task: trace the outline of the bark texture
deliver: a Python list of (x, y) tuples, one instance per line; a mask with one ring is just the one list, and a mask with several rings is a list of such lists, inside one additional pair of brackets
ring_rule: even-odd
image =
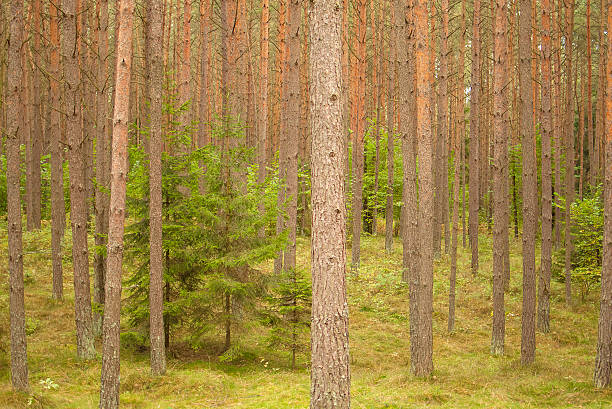
[[(97, 29), (98, 41), (97, 84), (96, 152), (96, 178), (95, 203), (96, 218), (95, 231), (95, 245), (105, 247), (107, 242), (108, 228), (108, 209), (109, 203), (108, 190), (108, 176), (110, 150), (107, 114), (109, 109), (108, 96), (108, 72), (107, 68), (108, 48), (108, 0), (102, 0), (99, 4), (98, 25)], [(100, 252), (96, 251), (94, 257), (94, 291), (93, 300), (97, 307), (94, 311), (93, 324), (95, 335), (101, 335), (102, 315), (99, 309), (104, 303), (104, 286), (106, 274), (106, 252)]]
[(470, 115), (469, 169), (469, 239), (471, 250), (471, 267), (473, 276), (478, 274), (478, 239), (479, 217), (479, 165), (480, 111), (480, 10), (481, 4), (480, 0), (474, 0), (473, 9), (473, 18), (472, 41), (471, 47), (472, 55), (471, 84)]
[(366, 68), (367, 64), (366, 57), (366, 9), (367, 5), (365, 0), (357, 0), (357, 43), (356, 68), (357, 82), (355, 92), (355, 97), (356, 109), (354, 109), (356, 126), (353, 130), (352, 163), (353, 173), (353, 192), (352, 215), (353, 219), (352, 246), (352, 269), (358, 269), (360, 262), (360, 243), (362, 228), (363, 190), (364, 162), (364, 141), (366, 129), (365, 95), (366, 89)]
[(541, 268), (538, 289), (538, 312), (537, 325), (539, 330), (545, 333), (550, 331), (550, 291), (552, 256), (552, 170), (551, 149), (552, 121), (551, 98), (551, 55), (550, 18), (552, 11), (550, 0), (543, 0), (541, 5), (542, 15), (541, 23), (542, 27), (542, 112), (541, 130), (542, 146), (541, 152), (542, 208), (542, 225)]
[(311, 336), (312, 361), (311, 368), (311, 409), (348, 409), (350, 405), (350, 385), (348, 323), (348, 308), (346, 292), (346, 273), (344, 181), (344, 150), (342, 120), (341, 7), (337, 4), (323, 0), (312, 0), (309, 19), (310, 47), (310, 102), (312, 138), (312, 202), (313, 216), (312, 243), (312, 313)]
[(75, 0), (65, 0), (61, 3), (64, 14), (62, 20), (63, 35), (62, 48), (62, 56), (64, 67), (64, 90), (66, 117), (66, 135), (68, 143), (69, 176), (70, 180), (70, 213), (73, 243), (72, 253), (73, 259), (77, 345), (77, 354), (80, 359), (93, 359), (95, 355), (92, 322), (92, 313), (90, 287), (88, 254), (87, 229), (87, 216), (88, 212), (87, 193), (85, 178), (85, 167), (83, 162), (84, 152), (84, 145), (82, 129), (81, 94), (77, 39), (77, 15), (79, 11)]
[(8, 62), (6, 99), (6, 144), (7, 166), (7, 211), (8, 247), (8, 262), (10, 294), (9, 298), (10, 324), (11, 381), (14, 389), (25, 392), (29, 390), (26, 339), (24, 292), (22, 233), (22, 223), (20, 201), (20, 142), (23, 132), (19, 125), (19, 104), (21, 92), (21, 85), (22, 68), (21, 53), (23, 41), (23, 3), (19, 0), (12, 0), (10, 4), (10, 21), (8, 46)]
[(491, 349), (491, 355), (503, 355), (504, 351), (505, 327), (505, 316), (504, 299), (505, 243), (508, 239), (508, 227), (507, 210), (503, 208), (507, 202), (503, 199), (507, 196), (508, 184), (504, 170), (508, 165), (508, 138), (505, 123), (506, 100), (504, 90), (506, 86), (506, 79), (504, 75), (506, 60), (506, 17), (505, 8), (507, 3), (503, 0), (495, 0), (494, 29), (494, 52), (493, 117), (494, 147), (493, 157), (493, 230), (493, 315)]
[(283, 269), (289, 271), (295, 268), (296, 262), (297, 203), (298, 189), (298, 157), (299, 135), (299, 107), (300, 95), (299, 72), (300, 48), (300, 25), (301, 9), (299, 0), (289, 0), (288, 15), (288, 41), (287, 45), (288, 55), (286, 67), (286, 76), (284, 81), (287, 85), (287, 104), (283, 110), (283, 116), (282, 120), (286, 121), (285, 132), (287, 132), (287, 156), (286, 179), (287, 213), (288, 243), (284, 254)]
[[(573, 32), (574, 10), (574, 0), (564, 0), (565, 4), (565, 47), (566, 78), (565, 111), (565, 123), (564, 127), (566, 166), (565, 186), (566, 209), (570, 209), (574, 199), (575, 182), (574, 122), (573, 89), (572, 83), (573, 79), (573, 67), (572, 63), (573, 51)], [(565, 210), (565, 301), (567, 306), (570, 306), (572, 302), (572, 291), (571, 282), (572, 278), (571, 259), (573, 248), (571, 229), (571, 214), (569, 210)]]
[(119, 6), (119, 27), (118, 31), (115, 88), (111, 166), (111, 180), (107, 272), (105, 287), (106, 302), (104, 311), (103, 332), (102, 369), (100, 396), (100, 409), (115, 409), (119, 407), (120, 337), (120, 313), (124, 223), (125, 217), (126, 183), (128, 168), (128, 126), (130, 85), (132, 62), (132, 24), (134, 5), (134, 0), (121, 0)]
[(150, 274), (149, 293), (151, 360), (151, 371), (153, 375), (163, 375), (166, 370), (166, 365), (163, 311), (163, 260), (162, 237), (162, 102), (163, 69), (162, 48), (162, 24), (163, 12), (160, 2), (153, 0), (147, 2), (149, 20), (148, 29), (148, 56), (150, 107), (150, 152), (149, 156), (150, 170), (149, 186), (150, 192), (149, 214), (150, 232)]
[(418, 176), (419, 192), (418, 217), (418, 237), (421, 237), (419, 257), (419, 280), (417, 297), (418, 309), (418, 325), (416, 335), (418, 339), (418, 349), (411, 356), (411, 365), (413, 373), (420, 377), (429, 376), (433, 370), (433, 339), (432, 324), (433, 302), (433, 242), (431, 238), (434, 206), (433, 156), (431, 116), (432, 72), (433, 68), (430, 63), (428, 16), (428, 0), (416, 0), (414, 10), (415, 47), (416, 87), (416, 133), (418, 144), (419, 171)]
[(60, 44), (58, 10), (52, 3), (49, 7), (50, 51), (49, 71), (50, 75), (49, 83), (50, 91), (49, 95), (51, 107), (50, 111), (50, 133), (49, 138), (51, 158), (51, 201), (52, 237), (51, 241), (52, 249), (53, 289), (52, 294), (54, 299), (63, 300), (63, 270), (62, 261), (63, 255), (62, 244), (65, 228), (65, 209), (63, 179), (63, 156), (62, 139), (60, 123), (60, 114), (61, 110), (60, 101)]
[[(605, 135), (604, 146), (605, 150), (604, 173), (604, 230), (600, 312), (597, 349), (594, 377), (595, 388), (603, 388), (609, 386), (612, 369), (612, 60), (611, 56), (612, 46), (612, 36), (608, 34), (607, 45), (606, 78), (607, 82), (605, 98)], [(608, 2), (607, 9), (607, 21), (608, 27), (612, 27), (612, 3)]]
[(531, 17), (532, 9), (530, 0), (520, 0), (519, 29), (519, 60), (520, 104), (520, 134), (522, 138), (523, 156), (523, 169), (522, 174), (523, 184), (523, 287), (521, 349), (521, 364), (525, 365), (533, 363), (535, 359), (535, 313), (536, 293), (535, 266), (535, 243), (537, 224), (537, 197), (536, 154), (535, 137), (533, 127), (533, 102), (531, 70), (530, 64), (531, 54)]

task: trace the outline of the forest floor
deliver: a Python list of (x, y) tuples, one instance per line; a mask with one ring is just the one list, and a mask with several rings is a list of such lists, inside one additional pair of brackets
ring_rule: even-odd
[[(400, 282), (401, 246), (397, 239), (390, 257), (385, 254), (383, 237), (363, 236), (362, 241), (362, 264), (359, 274), (350, 274), (348, 281), (350, 318), (351, 388), (352, 407), (369, 409), (434, 407), (449, 408), (606, 408), (612, 407), (612, 390), (598, 391), (591, 385), (597, 338), (598, 290), (592, 291), (585, 300), (569, 310), (563, 303), (563, 284), (555, 281), (552, 286), (551, 313), (551, 333), (538, 333), (536, 363), (528, 368), (520, 367), (521, 273), (520, 240), (511, 240), (511, 285), (506, 297), (506, 356), (493, 358), (489, 353), (492, 306), (491, 297), (491, 239), (483, 231), (480, 238), (480, 274), (474, 278), (469, 271), (469, 252), (459, 247), (456, 330), (451, 335), (447, 331), (449, 256), (444, 256), (435, 261), (434, 304), (434, 375), (427, 379), (413, 378), (409, 369), (408, 287)], [(19, 395), (11, 391), (8, 360), (8, 290), (6, 222), (0, 222), (0, 408), (98, 408), (101, 357), (91, 362), (82, 362), (76, 358), (73, 297), (70, 257), (65, 257), (65, 301), (59, 304), (51, 299), (51, 264), (50, 249), (50, 227), (47, 223), (39, 233), (24, 232), (26, 309), (28, 340), (29, 377), (33, 395)], [(309, 372), (302, 356), (297, 369), (291, 371), (287, 353), (266, 348), (261, 330), (253, 328), (243, 334), (241, 343), (251, 349), (253, 359), (239, 364), (221, 364), (216, 357), (204, 352), (182, 356), (177, 352), (169, 359), (167, 376), (156, 378), (150, 375), (147, 351), (121, 350), (121, 408), (147, 409), (212, 408), (307, 408), (309, 403)], [(310, 254), (308, 239), (300, 238), (298, 244), (298, 264), (308, 270)]]

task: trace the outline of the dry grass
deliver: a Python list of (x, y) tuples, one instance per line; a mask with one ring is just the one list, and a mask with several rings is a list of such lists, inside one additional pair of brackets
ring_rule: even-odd
[[(414, 408), (429, 407), (452, 408), (607, 408), (612, 406), (612, 392), (594, 390), (591, 381), (596, 342), (598, 294), (592, 294), (585, 303), (569, 311), (563, 305), (561, 283), (553, 283), (551, 334), (537, 334), (537, 363), (529, 368), (520, 368), (521, 259), (519, 241), (512, 241), (512, 286), (506, 297), (507, 329), (505, 357), (489, 356), (491, 313), (491, 240), (482, 234), (480, 276), (473, 278), (469, 272), (469, 254), (460, 248), (459, 261), (456, 331), (450, 335), (446, 332), (449, 259), (446, 255), (436, 262), (434, 292), (434, 375), (429, 379), (415, 379), (409, 372), (408, 289), (398, 279), (402, 252), (397, 241), (392, 255), (385, 255), (383, 238), (363, 237), (362, 267), (358, 275), (351, 275), (349, 280), (352, 404), (353, 408)], [(168, 374), (160, 378), (150, 377), (147, 353), (122, 351), (122, 407), (138, 409), (153, 408), (171, 409), (186, 408), (307, 408), (309, 400), (309, 374), (306, 364), (292, 372), (287, 365), (286, 354), (265, 348), (260, 328), (253, 328), (243, 336), (242, 344), (258, 358), (236, 365), (221, 364), (213, 357), (195, 354), (187, 359), (170, 358)], [(40, 233), (25, 233), (26, 306), (28, 319), (28, 352), (33, 399), (11, 392), (7, 361), (0, 351), (0, 408), (97, 408), (101, 359), (84, 363), (75, 358), (75, 335), (71, 269), (68, 256), (65, 265), (65, 301), (57, 304), (51, 300), (50, 230), (46, 225)], [(6, 223), (0, 225), (0, 308), (5, 308), (8, 291), (6, 265)], [(298, 263), (307, 269), (310, 251), (307, 240), (300, 239)], [(60, 386), (57, 390), (46, 390), (38, 382), (49, 377)]]

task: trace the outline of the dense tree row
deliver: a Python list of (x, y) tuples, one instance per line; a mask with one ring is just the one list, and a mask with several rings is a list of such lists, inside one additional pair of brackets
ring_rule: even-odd
[[(346, 246), (351, 245), (351, 273), (359, 275), (362, 234), (384, 234), (388, 254), (398, 234), (403, 247), (403, 269), (397, 273), (409, 287), (411, 370), (415, 376), (429, 376), (433, 370), (433, 296), (434, 258), (451, 255), (448, 331), (453, 332), (456, 318), (457, 250), (460, 242), (471, 249), (471, 274), (493, 277), (491, 354), (504, 355), (506, 317), (504, 299), (510, 283), (509, 235), (523, 236), (521, 365), (536, 362), (536, 330), (548, 334), (551, 324), (551, 279), (564, 280), (567, 309), (577, 302), (575, 284), (601, 280), (601, 307), (594, 383), (598, 387), (608, 387), (612, 370), (612, 175), (612, 61), (609, 57), (612, 10), (607, 2), (563, 0), (447, 0), (263, 1), (230, 0), (208, 1), (62, 0), (13, 0), (1, 2), (0, 69), (3, 187), (0, 191), (7, 216), (10, 283), (11, 374), (15, 389), (28, 390), (23, 277), (22, 208), (27, 231), (41, 228), (41, 219), (52, 220), (52, 298), (63, 301), (63, 249), (66, 220), (70, 220), (77, 356), (82, 359), (94, 359), (96, 337), (103, 336), (100, 408), (118, 408), (122, 282), (128, 282), (129, 322), (149, 337), (152, 374), (163, 375), (172, 332), (188, 331), (194, 336), (216, 325), (225, 335), (223, 352), (231, 351), (234, 331), (243, 312), (260, 304), (264, 284), (256, 266), (274, 259), (274, 274), (280, 278), (270, 323), (289, 317), (290, 324), (277, 332), (296, 353), (301, 306), (311, 297), (295, 258), (297, 234), (310, 235), (312, 245), (311, 408), (346, 408), (350, 403)], [(596, 207), (603, 208), (601, 232), (586, 246), (584, 220)], [(484, 272), (479, 263), (479, 240), (490, 233), (493, 241), (493, 270)], [(88, 233), (94, 236), (95, 248), (89, 247)], [(90, 256), (93, 260), (93, 285), (90, 281)]]

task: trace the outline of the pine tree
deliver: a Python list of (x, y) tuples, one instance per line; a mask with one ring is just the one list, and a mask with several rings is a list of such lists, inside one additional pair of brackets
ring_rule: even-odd
[[(606, 82), (605, 107), (606, 111), (605, 122), (605, 138), (603, 145), (605, 150), (604, 173), (604, 230), (601, 284), (601, 300), (597, 349), (594, 377), (594, 383), (596, 388), (603, 388), (609, 385), (612, 372), (612, 263), (612, 173), (611, 169), (612, 159), (612, 51), (612, 36), (607, 36)], [(606, 8), (607, 14), (607, 26), (612, 28), (612, 4), (608, 3)], [(603, 97), (600, 93), (599, 98)]]
[(151, 372), (155, 375), (163, 375), (166, 370), (165, 344), (163, 310), (163, 259), (162, 236), (162, 134), (162, 89), (163, 75), (162, 44), (163, 28), (162, 24), (163, 14), (160, 3), (154, 0), (149, 0), (147, 4), (148, 16), (148, 45), (149, 89), (151, 102), (150, 113), (150, 146), (149, 161), (150, 165), (149, 188), (149, 224), (150, 234), (149, 238), (150, 256), (149, 265), (150, 271), (149, 292), (151, 360)]
[(77, 356), (83, 359), (93, 359), (95, 354), (92, 321), (92, 311), (90, 289), (87, 234), (87, 192), (83, 159), (84, 151), (83, 142), (81, 105), (81, 91), (78, 55), (75, 51), (77, 35), (77, 16), (80, 11), (77, 7), (77, 0), (65, 0), (62, 4), (63, 15), (62, 57), (64, 68), (64, 100), (66, 115), (66, 135), (68, 143), (68, 153), (70, 184), (70, 215), (73, 241), (72, 254), (73, 261), (77, 339)]
[(520, 133), (522, 138), (523, 156), (523, 263), (523, 299), (521, 343), (521, 364), (525, 365), (533, 363), (535, 359), (535, 304), (536, 300), (535, 261), (535, 243), (537, 223), (537, 200), (536, 151), (532, 112), (533, 108), (532, 80), (530, 70), (531, 48), (531, 15), (532, 11), (530, 0), (520, 0), (519, 29), (519, 77), (521, 98), (520, 107), (521, 111), (520, 120)]
[(23, 137), (23, 131), (19, 126), (19, 105), (21, 86), (22, 64), (21, 53), (23, 38), (23, 3), (19, 0), (12, 0), (10, 10), (10, 24), (7, 79), (7, 102), (6, 109), (7, 119), (6, 128), (7, 136), (6, 143), (7, 165), (7, 216), (8, 238), (8, 262), (10, 289), (10, 329), (11, 381), (14, 389), (25, 392), (29, 390), (26, 337), (26, 325), (24, 299), (23, 259), (22, 236), (22, 225), (20, 199), (20, 141)]
[(346, 273), (344, 181), (344, 152), (342, 118), (342, 73), (341, 9), (337, 4), (323, 0), (314, 0), (311, 4), (309, 25), (310, 41), (311, 120), (312, 140), (312, 200), (313, 218), (312, 241), (312, 275), (311, 374), (311, 409), (348, 409), (350, 405), (350, 382), (348, 336), (348, 308), (346, 290)]
[(103, 326), (103, 342), (100, 399), (100, 409), (115, 409), (119, 407), (120, 331), (120, 322), (124, 240), (124, 228), (126, 204), (126, 185), (128, 170), (128, 124), (129, 102), (132, 68), (132, 25), (134, 6), (134, 0), (121, 0), (118, 18), (119, 26), (116, 51), (117, 55), (115, 75), (115, 94), (113, 118), (113, 129), (111, 167), (111, 180), (107, 267), (105, 285), (105, 304)]

